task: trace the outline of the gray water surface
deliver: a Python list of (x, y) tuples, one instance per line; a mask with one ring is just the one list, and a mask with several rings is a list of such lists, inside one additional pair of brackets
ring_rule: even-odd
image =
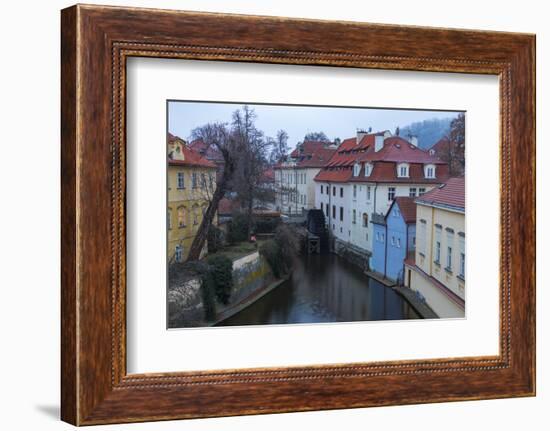
[(217, 326), (255, 325), (270, 324), (338, 322), (415, 319), (420, 318), (413, 308), (399, 295), (392, 289), (367, 276), (355, 266), (334, 254), (300, 256), (297, 260), (290, 279), (235, 315), (221, 322)]

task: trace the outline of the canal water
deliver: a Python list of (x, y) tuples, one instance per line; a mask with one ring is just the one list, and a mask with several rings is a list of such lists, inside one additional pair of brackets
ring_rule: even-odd
[(386, 320), (418, 319), (419, 315), (415, 311), (405, 300), (392, 289), (367, 276), (355, 266), (334, 254), (300, 256), (297, 260), (291, 278), (246, 308), (229, 318), (219, 323), (218, 326), (254, 325), (269, 324), (339, 322)]

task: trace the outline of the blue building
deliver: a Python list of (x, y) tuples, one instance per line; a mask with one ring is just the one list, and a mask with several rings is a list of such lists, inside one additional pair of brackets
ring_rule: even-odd
[(371, 259), (371, 270), (386, 278), (396, 281), (403, 280), (404, 262), (408, 254), (414, 252), (416, 239), (416, 205), (413, 198), (409, 197), (396, 197), (384, 217), (380, 216), (372, 218), (373, 228), (373, 253)]

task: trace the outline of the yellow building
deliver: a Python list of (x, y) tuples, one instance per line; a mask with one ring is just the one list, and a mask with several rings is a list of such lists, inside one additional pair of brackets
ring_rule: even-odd
[(416, 200), (417, 205), (416, 224), (416, 249), (414, 259), (406, 259), (405, 264), (405, 285), (418, 292), (424, 297), (427, 303), (439, 317), (465, 317), (465, 272), (466, 268), (465, 231), (465, 188), (464, 177), (459, 178), (451, 178), (443, 185), (425, 194)]
[(216, 187), (216, 165), (188, 147), (187, 143), (179, 137), (168, 134), (168, 200), (167, 217), (168, 239), (168, 262), (185, 261), (194, 238), (199, 227), (204, 213)]

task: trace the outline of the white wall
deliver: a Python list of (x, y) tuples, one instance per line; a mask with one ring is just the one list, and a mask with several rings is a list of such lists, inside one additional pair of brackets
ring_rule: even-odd
[[(42, 2), (4, 2), (1, 19), (3, 61), (0, 80), (3, 112), (1, 135), (0, 179), (2, 186), (3, 210), (0, 217), (1, 259), (0, 284), (3, 294), (1, 318), (3, 343), (1, 394), (6, 406), (0, 418), (2, 429), (73, 429), (57, 420), (59, 404), (59, 65), (59, 9), (71, 5), (69, 1), (53, 0)], [(319, 412), (101, 427), (96, 429), (129, 430), (277, 430), (281, 429), (352, 430), (376, 429), (441, 430), (443, 422), (446, 431), (488, 428), (504, 431), (526, 428), (537, 430), (547, 429), (550, 419), (548, 411), (550, 386), (549, 359), (550, 319), (548, 313), (543, 313), (550, 305), (548, 292), (541, 287), (550, 285), (548, 265), (540, 264), (538, 272), (538, 398), (533, 398)], [(244, 0), (117, 0), (101, 0), (101, 4), (113, 4), (239, 13), (366, 21), (386, 23), (531, 32), (537, 32), (537, 110), (539, 119), (550, 117), (549, 84), (550, 30), (543, 2), (533, 0), (484, 2), (466, 0), (447, 6), (438, 1), (411, 1), (362, 2), (347, 0), (336, 2), (300, 2), (289, 0), (248, 1)], [(539, 262), (545, 263), (550, 257), (541, 244), (550, 242), (550, 224), (541, 222), (538, 230)], [(549, 220), (549, 196), (539, 193), (538, 220)], [(541, 120), (537, 127), (538, 143), (550, 141), (550, 125)], [(538, 158), (550, 163), (550, 150), (547, 145), (539, 145)], [(539, 169), (539, 184), (550, 184), (550, 171)], [(32, 146), (31, 157), (24, 157), (23, 146)]]

